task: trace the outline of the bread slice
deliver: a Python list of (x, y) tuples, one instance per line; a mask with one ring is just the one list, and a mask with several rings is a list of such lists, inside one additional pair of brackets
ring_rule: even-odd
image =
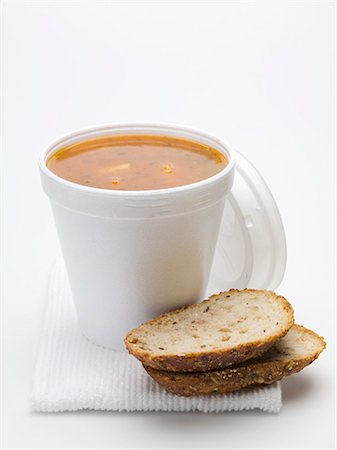
[(247, 289), (241, 291), (237, 290), (232, 290), (214, 295), (201, 303), (185, 307), (162, 315), (141, 325), (129, 333), (125, 339), (125, 344), (129, 352), (147, 366), (155, 369), (179, 372), (190, 371), (205, 371), (221, 368), (247, 360), (260, 355), (286, 334), (293, 324), (293, 310), (287, 300), (270, 291), (263, 291)]
[(294, 325), (287, 334), (270, 349), (259, 357), (234, 367), (200, 373), (176, 373), (157, 370), (144, 366), (145, 369), (152, 378), (169, 392), (182, 396), (203, 395), (214, 393), (227, 393), (239, 390), (247, 386), (272, 383), (299, 371), (314, 361), (325, 348), (325, 342), (322, 338), (310, 330), (298, 325)]

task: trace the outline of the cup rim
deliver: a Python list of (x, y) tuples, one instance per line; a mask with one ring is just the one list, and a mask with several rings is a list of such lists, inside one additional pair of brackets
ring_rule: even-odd
[[(61, 185), (90, 194), (95, 194), (117, 197), (124, 197), (129, 195), (147, 197), (184, 192), (204, 187), (217, 181), (228, 175), (234, 168), (236, 159), (233, 149), (225, 142), (214, 135), (203, 130), (187, 126), (164, 122), (122, 122), (110, 123), (78, 129), (70, 133), (67, 133), (57, 139), (52, 141), (43, 151), (40, 155), (39, 162), (40, 171)], [(214, 142), (216, 149), (225, 153), (228, 158), (228, 164), (219, 172), (212, 176), (196, 182), (180, 186), (161, 189), (135, 190), (119, 190), (100, 188), (82, 185), (62, 178), (51, 171), (46, 165), (47, 157), (50, 153), (59, 149), (66, 140), (73, 139), (89, 133), (110, 131), (126, 128), (125, 134), (128, 134), (127, 129), (139, 129), (140, 136), (142, 133), (142, 128), (149, 128), (149, 132), (162, 129), (165, 134), (165, 130), (173, 132), (177, 131), (177, 137), (181, 137), (178, 133), (181, 132), (194, 134), (197, 141), (199, 136)]]

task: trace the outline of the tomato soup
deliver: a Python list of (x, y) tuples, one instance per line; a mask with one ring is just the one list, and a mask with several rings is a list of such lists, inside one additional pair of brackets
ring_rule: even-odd
[(63, 147), (50, 156), (47, 161), (47, 167), (55, 174), (62, 178), (81, 185), (112, 190), (143, 190), (162, 189), (191, 184), (210, 177), (221, 171), (228, 163), (227, 157), (208, 145), (184, 139), (167, 136), (145, 135), (112, 135), (92, 139), (76, 143)]

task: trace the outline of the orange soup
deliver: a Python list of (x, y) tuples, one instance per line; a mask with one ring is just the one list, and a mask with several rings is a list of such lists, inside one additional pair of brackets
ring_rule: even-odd
[(117, 190), (145, 190), (169, 188), (194, 183), (219, 173), (229, 162), (224, 155), (215, 149), (207, 145), (179, 138), (165, 136), (145, 135), (113, 135), (91, 139), (66, 146), (60, 149), (48, 158), (47, 167), (55, 174), (64, 179), (83, 185), (98, 188)]

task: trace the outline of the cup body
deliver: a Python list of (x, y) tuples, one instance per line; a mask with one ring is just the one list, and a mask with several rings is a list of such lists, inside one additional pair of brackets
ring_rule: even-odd
[[(216, 138), (200, 131), (174, 125), (160, 124), (131, 123), (110, 125), (79, 131), (65, 137), (50, 145), (40, 158), (40, 170), (43, 188), (50, 199), (81, 330), (88, 339), (99, 345), (116, 350), (123, 350), (123, 340), (128, 331), (145, 321), (161, 313), (196, 302), (205, 295), (226, 197), (232, 185), (235, 163), (234, 154), (228, 147)], [(140, 191), (120, 191), (92, 188), (67, 181), (53, 174), (46, 166), (46, 159), (53, 153), (65, 145), (99, 136), (115, 134), (154, 134), (184, 138), (208, 144), (227, 156), (229, 163), (223, 170), (214, 176), (193, 184), (167, 189)]]

